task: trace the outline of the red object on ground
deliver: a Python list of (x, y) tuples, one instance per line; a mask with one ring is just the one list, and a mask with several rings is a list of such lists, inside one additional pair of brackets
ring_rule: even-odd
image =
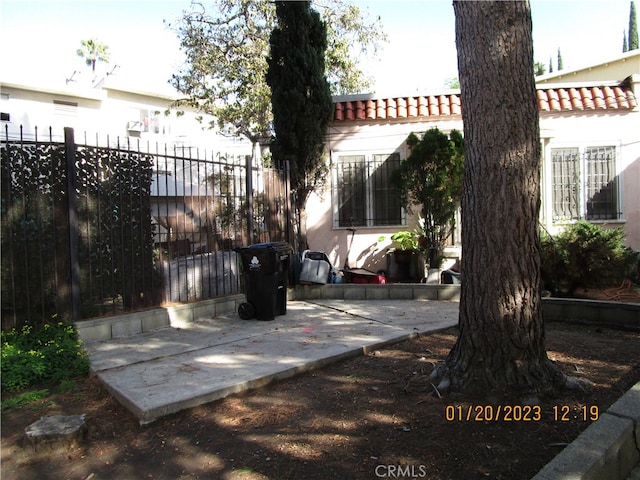
[(374, 273), (364, 269), (351, 269), (343, 271), (349, 283), (362, 284), (386, 284), (386, 277), (381, 274)]

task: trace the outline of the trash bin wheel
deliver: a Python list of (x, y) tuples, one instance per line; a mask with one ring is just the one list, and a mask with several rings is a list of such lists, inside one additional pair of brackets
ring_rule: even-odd
[(249, 320), (255, 317), (255, 309), (252, 304), (247, 302), (242, 302), (238, 307), (238, 313), (241, 319), (245, 320)]

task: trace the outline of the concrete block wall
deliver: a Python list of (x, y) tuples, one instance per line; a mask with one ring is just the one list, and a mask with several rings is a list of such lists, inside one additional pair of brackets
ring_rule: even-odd
[(289, 298), (293, 300), (309, 300), (332, 299), (359, 300), (445, 300), (459, 301), (460, 295), (460, 285), (442, 284), (435, 285), (429, 284), (328, 284), (326, 285), (297, 285), (290, 292)]
[[(241, 294), (231, 296), (119, 315), (76, 322), (80, 338), (87, 343), (134, 335), (168, 327), (182, 328), (188, 323), (236, 312), (239, 304), (245, 301), (245, 296)], [(459, 301), (461, 285), (444, 284), (328, 284), (326, 285), (298, 285), (288, 290), (288, 300), (309, 300), (332, 299), (357, 300), (438, 300)], [(640, 329), (640, 304), (636, 304), (567, 299), (545, 298), (542, 303), (543, 314), (546, 321), (575, 321)]]
[(572, 442), (539, 472), (532, 480), (555, 480), (560, 479), (583, 480), (624, 480), (640, 461), (640, 382), (635, 385)]
[(76, 322), (79, 337), (84, 343), (88, 343), (135, 335), (167, 327), (183, 328), (189, 323), (204, 319), (208, 319), (237, 311), (238, 305), (245, 300), (244, 294), (211, 299), (198, 302), (158, 308), (142, 311)]
[(574, 299), (552, 298), (544, 298), (542, 302), (543, 316), (546, 321), (568, 321), (584, 323), (592, 323), (605, 326), (609, 325), (619, 327), (634, 329), (640, 329), (640, 303), (630, 303)]

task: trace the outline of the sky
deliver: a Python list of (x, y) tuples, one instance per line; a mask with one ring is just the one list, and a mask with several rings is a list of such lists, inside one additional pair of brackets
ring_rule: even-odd
[[(166, 23), (175, 23), (190, 6), (190, 0), (0, 0), (0, 29), (3, 41), (0, 47), (0, 77), (2, 81), (35, 84), (64, 85), (74, 71), (89, 73), (81, 58), (75, 56), (81, 40), (95, 38), (108, 46), (111, 56), (108, 71), (118, 65), (113, 72), (118, 81), (133, 88), (159, 92), (168, 91), (168, 81), (182, 61), (178, 38)], [(372, 91), (381, 94), (407, 95), (419, 93), (433, 93), (444, 89), (447, 80), (457, 77), (457, 64), (455, 44), (455, 19), (451, 0), (350, 0), (371, 18), (380, 17), (388, 39), (375, 59), (362, 58), (361, 68), (376, 80)], [(534, 46), (534, 59), (548, 66), (551, 58), (556, 70), (557, 52), (560, 48), (565, 70), (586, 66), (622, 53), (623, 33), (628, 27), (630, 0), (531, 0)]]

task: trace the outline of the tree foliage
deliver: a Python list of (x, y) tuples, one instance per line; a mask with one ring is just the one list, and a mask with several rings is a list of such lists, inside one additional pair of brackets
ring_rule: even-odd
[(558, 47), (557, 56), (557, 67), (558, 71), (564, 70), (563, 69), (563, 61), (560, 49)]
[(323, 159), (325, 131), (333, 113), (333, 104), (328, 83), (325, 77), (325, 51), (327, 47), (327, 31), (317, 12), (311, 9), (310, 2), (276, 2), (277, 25), (270, 36), (270, 55), (268, 59), (267, 83), (271, 89), (272, 106), (274, 117), (273, 123), (275, 135), (271, 151), (276, 162), (289, 161), (292, 187), (296, 195), (296, 210), (300, 213), (299, 246), (302, 250), (306, 246), (304, 218), (305, 205), (309, 193), (324, 183), (326, 178), (326, 163)]
[(578, 288), (616, 287), (626, 280), (637, 281), (639, 253), (624, 245), (625, 234), (623, 227), (609, 228), (583, 221), (569, 226), (556, 236), (544, 235), (542, 243), (542, 273), (545, 286), (554, 293), (559, 292), (573, 295)]
[(628, 45), (628, 50), (634, 50), (640, 47), (638, 31), (636, 10), (635, 6), (635, 2), (632, 0), (630, 4), (629, 26), (628, 31), (629, 38)]
[[(254, 143), (270, 138), (272, 119), (269, 88), (265, 80), (269, 47), (269, 36), (276, 23), (274, 2), (267, 0), (219, 0), (209, 5), (194, 1), (175, 27), (187, 62), (171, 79), (171, 84), (185, 96), (180, 103), (188, 105), (214, 116), (221, 130), (230, 134), (244, 136)], [(360, 54), (375, 50), (380, 42), (386, 40), (378, 19), (371, 23), (359, 8), (339, 0), (327, 0), (316, 5), (328, 27), (328, 47), (326, 51), (327, 76), (333, 93), (354, 93), (367, 87), (368, 81), (357, 66)]]
[(420, 140), (414, 133), (406, 140), (411, 152), (407, 159), (402, 161), (399, 168), (393, 172), (392, 181), (400, 193), (401, 202), (406, 209), (416, 204), (419, 208), (422, 219), (422, 234), (427, 242), (424, 246), (429, 254), (429, 263), (433, 268), (438, 266), (439, 258), (446, 239), (450, 235), (462, 192), (464, 149), (463, 137), (459, 131), (453, 130), (448, 137), (437, 128), (431, 128)]
[(91, 67), (93, 72), (95, 72), (97, 62), (109, 63), (109, 54), (108, 47), (95, 39), (81, 40), (81, 47), (76, 51), (77, 55), (85, 60), (86, 65)]
[(544, 75), (546, 71), (546, 66), (541, 62), (535, 62), (534, 65), (534, 75), (537, 76)]

